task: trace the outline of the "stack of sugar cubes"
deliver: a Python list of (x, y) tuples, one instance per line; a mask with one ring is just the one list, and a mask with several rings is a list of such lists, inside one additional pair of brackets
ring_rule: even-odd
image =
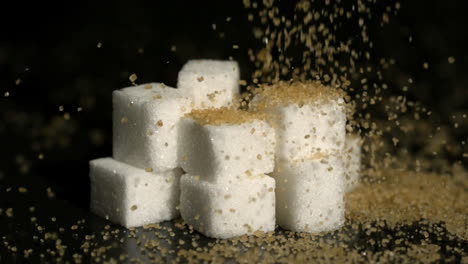
[[(274, 180), (264, 174), (273, 170), (274, 142), (267, 142), (275, 136), (263, 120), (256, 120), (256, 116), (234, 110), (231, 121), (215, 125), (195, 117), (210, 113), (223, 114), (233, 108), (235, 99), (239, 96), (239, 67), (235, 61), (194, 60), (187, 63), (179, 73), (178, 90), (159, 83), (153, 83), (125, 88), (113, 92), (113, 157), (90, 161), (91, 195), (91, 210), (98, 215), (127, 227), (134, 227), (173, 219), (181, 213), (185, 221), (201, 232), (214, 237), (231, 237), (258, 230), (273, 231), (275, 226)], [(243, 122), (235, 121), (238, 112), (242, 114)], [(182, 176), (181, 164), (187, 174)], [(204, 215), (196, 216), (207, 210)], [(245, 151), (251, 152), (248, 156)]]
[[(351, 186), (356, 179), (357, 170), (360, 154), (355, 158), (350, 156), (360, 149), (358, 140), (346, 140), (346, 115), (344, 101), (342, 95), (339, 91), (314, 82), (298, 83), (290, 83), (282, 82), (272, 86), (260, 88), (251, 103), (251, 108), (265, 113), (274, 125), (277, 136), (276, 161), (275, 170), (272, 175), (276, 180), (276, 205), (277, 223), (284, 229), (301, 232), (318, 232), (335, 230), (344, 223), (344, 195), (347, 185)], [(347, 174), (350, 181), (346, 180)]]
[(127, 227), (134, 227), (169, 220), (181, 215), (184, 221), (198, 231), (210, 237), (227, 238), (259, 231), (274, 231), (276, 223), (287, 230), (315, 232), (337, 229), (343, 222), (343, 198), (346, 178), (350, 189), (354, 186), (351, 181), (357, 181), (360, 158), (360, 139), (345, 140), (345, 119), (343, 101), (340, 94), (334, 90), (310, 83), (293, 85), (280, 83), (275, 89), (264, 89), (256, 95), (248, 111), (239, 110), (236, 102), (239, 96), (239, 67), (235, 61), (195, 60), (187, 62), (179, 73), (177, 89), (158, 83), (145, 84), (113, 91), (113, 157), (90, 161), (91, 195), (91, 210), (98, 215)]
[(183, 220), (200, 232), (210, 237), (227, 238), (259, 231), (269, 232), (275, 230), (275, 180), (264, 174), (274, 171), (274, 155), (276, 143), (274, 129), (266, 122), (265, 118), (257, 114), (234, 109), (222, 108), (220, 109), (194, 110), (182, 123), (182, 131), (179, 143), (181, 167), (188, 173), (181, 178), (181, 203), (180, 210)]
[(160, 83), (152, 83), (113, 91), (113, 158), (106, 158), (90, 161), (91, 197), (91, 210), (98, 215), (127, 227), (134, 227), (172, 219), (179, 215), (176, 207), (179, 203), (179, 184), (182, 171), (179, 167), (177, 153), (178, 146), (179, 121), (191, 108), (191, 100), (181, 95), (180, 91)]
[[(225, 238), (247, 234), (258, 230), (273, 231), (275, 227), (275, 181), (264, 173), (273, 172), (275, 140), (274, 131), (259, 115), (237, 110), (235, 100), (239, 95), (239, 69), (236, 62), (194, 61), (186, 64), (179, 74), (178, 85), (180, 90), (188, 92), (195, 101), (194, 110), (181, 121), (179, 139), (179, 164), (186, 173), (181, 179), (180, 213), (185, 222), (198, 231), (210, 237)], [(217, 96), (220, 101), (214, 101)]]

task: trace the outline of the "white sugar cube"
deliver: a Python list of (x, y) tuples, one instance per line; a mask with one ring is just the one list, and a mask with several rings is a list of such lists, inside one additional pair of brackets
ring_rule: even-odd
[(239, 83), (240, 73), (238, 63), (234, 61), (208, 60), (189, 60), (182, 68), (178, 75), (178, 81), (177, 85), (179, 89), (193, 100), (194, 106), (196, 108), (207, 108), (211, 107), (218, 108), (224, 106), (230, 106), (233, 104), (233, 100), (239, 95)]
[(275, 180), (265, 175), (253, 177), (248, 179), (240, 180), (228, 185), (216, 184), (201, 180), (197, 177), (186, 174), (181, 177), (181, 196), (180, 213), (185, 222), (190, 225), (196, 230), (209, 237), (222, 238), (229, 238), (252, 233), (258, 230), (266, 232), (273, 231), (275, 227)]
[(181, 173), (180, 169), (171, 170), (163, 173), (152, 173), (123, 163), (110, 158), (103, 158), (90, 161), (91, 198), (91, 211), (96, 214), (109, 220), (127, 227), (134, 227), (173, 219), (178, 216), (178, 212), (175, 207), (179, 204), (179, 181)]
[(277, 137), (277, 147), (276, 156), (279, 161), (283, 160), (290, 161), (300, 159), (307, 159), (319, 152), (334, 153), (341, 152), (344, 146), (345, 136), (346, 117), (344, 101), (340, 95), (335, 93), (334, 90), (315, 84), (285, 84), (266, 91), (267, 92), (256, 95), (251, 104), (251, 108), (267, 113), (271, 121), (275, 126)]
[(308, 158), (318, 152), (322, 152), (335, 153), (340, 151), (343, 147), (345, 139), (345, 132), (346, 118), (344, 108), (340, 106), (341, 100), (337, 101), (301, 105), (293, 104), (279, 106), (271, 112), (273, 117), (278, 121), (278, 125), (276, 129), (278, 137), (277, 142), (278, 147), (277, 152), (278, 159), (283, 160), (292, 160)]
[(201, 124), (200, 122), (189, 117), (181, 121), (181, 131), (179, 139), (179, 147), (180, 165), (187, 173), (201, 177), (201, 179), (213, 182), (228, 181), (233, 181), (253, 175), (269, 173), (273, 171), (274, 167), (275, 137), (274, 129), (264, 120), (250, 120), (237, 124), (221, 123), (223, 124)]
[(177, 156), (177, 139), (179, 131), (179, 121), (184, 114), (190, 111), (190, 100), (180, 95), (180, 92), (176, 89), (165, 86), (164, 84), (152, 83), (118, 90), (113, 92), (113, 157), (118, 160), (143, 169), (153, 169), (154, 171), (161, 172), (178, 167)]
[(335, 230), (342, 226), (344, 222), (344, 169), (341, 157), (325, 157), (310, 160), (306, 160), (294, 163), (280, 163), (272, 174), (275, 179), (277, 184), (276, 193), (276, 205), (277, 222), (280, 226), (288, 230), (299, 232), (318, 232)]
[(358, 184), (360, 175), (361, 159), (361, 153), (362, 139), (357, 135), (349, 134), (346, 135), (344, 151), (343, 155), (345, 170), (345, 186), (346, 191), (350, 191)]

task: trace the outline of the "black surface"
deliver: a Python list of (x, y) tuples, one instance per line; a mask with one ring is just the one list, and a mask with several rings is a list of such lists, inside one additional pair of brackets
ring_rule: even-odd
[[(44, 235), (29, 218), (35, 216), (38, 224), (45, 227), (46, 232), (62, 227), (69, 228), (79, 220), (86, 219), (81, 233), (65, 231), (59, 236), (69, 248), (64, 259), (72, 260), (71, 252), (79, 252), (84, 235), (101, 231), (108, 222), (88, 213), (89, 195), (88, 160), (111, 155), (111, 91), (129, 85), (128, 75), (137, 72), (138, 82), (161, 81), (175, 86), (177, 73), (182, 64), (193, 58), (210, 58), (227, 59), (230, 55), (240, 62), (243, 77), (247, 80), (254, 67), (248, 61), (247, 48), (258, 48), (261, 44), (254, 39), (241, 1), (126, 1), (116, 0), (109, 3), (80, 1), (71, 3), (14, 1), (2, 4), (0, 19), (0, 96), (9, 91), (9, 97), (0, 97), (0, 209), (13, 208), (13, 219), (0, 214), (0, 262), (56, 262), (56, 258), (46, 254), (44, 258), (37, 255), (54, 246), (52, 242), (46, 242), (47, 246), (33, 239), (34, 235)], [(403, 86), (411, 76), (415, 81), (407, 94), (408, 98), (418, 100), (434, 112), (434, 125), (452, 125), (452, 113), (466, 112), (468, 105), (468, 57), (465, 50), (468, 42), (466, 9), (468, 2), (460, 0), (442, 1), (403, 1), (400, 14), (387, 26), (374, 32), (376, 57), (396, 58), (397, 66), (387, 73), (391, 84)], [(350, 230), (357, 235), (352, 247), (382, 250), (369, 245), (364, 230)], [(21, 250), (33, 247), (34, 253), (29, 260), (21, 260), (22, 251), (15, 254), (5, 248), (5, 242), (15, 245)], [(466, 130), (449, 131), (457, 142), (466, 139)], [(461, 242), (466, 250), (466, 241), (442, 241), (434, 241), (444, 247)], [(120, 251), (128, 251), (136, 257), (140, 256), (140, 250), (121, 247)], [(65, 112), (71, 113), (71, 120), (64, 123), (59, 122)], [(461, 260), (453, 252), (441, 250), (442, 254), (453, 255), (452, 263)], [(407, 227), (407, 232), (416, 236), (419, 225)], [(54, 199), (48, 198), (46, 190), (50, 186), (56, 194)], [(184, 233), (179, 231), (173, 239), (186, 239)], [(447, 63), (448, 56), (456, 57), (456, 64)], [(19, 186), (27, 187), (28, 193), (18, 193)], [(29, 213), (29, 206), (36, 206), (36, 212)], [(421, 66), (426, 61), (431, 66), (426, 70)], [(241, 45), (239, 50), (231, 49), (234, 44)], [(170, 51), (173, 44), (178, 48), (176, 52)], [(64, 106), (64, 112), (59, 112), (59, 106)], [(51, 222), (51, 217), (57, 217), (57, 222)], [(232, 17), (231, 22), (226, 22), (226, 17)], [(83, 111), (77, 112), (77, 107), (83, 107)], [(218, 30), (211, 29), (214, 22)], [(19, 77), (22, 83), (14, 84)], [(42, 152), (44, 159), (37, 159)], [(218, 37), (223, 31), (225, 38)], [(103, 47), (96, 48), (100, 41)], [(383, 229), (383, 233), (394, 231)]]
[[(58, 197), (50, 198), (45, 190), (47, 186), (40, 180), (27, 179), (28, 183), (24, 183), (24, 178), (20, 177), (15, 181), (11, 181), (12, 186), (21, 185), (28, 189), (28, 193), (20, 193), (15, 187), (7, 192), (4, 186), (0, 187), (0, 198), (3, 207), (13, 207), (14, 220), (1, 215), (0, 220), (2, 243), (8, 242), (8, 246), (14, 246), (19, 250), (15, 254), (4, 245), (0, 246), (0, 263), (42, 263), (69, 262), (74, 263), (77, 253), (83, 263), (88, 263), (106, 260), (113, 258), (122, 262), (132, 263), (137, 261), (148, 262), (156, 260), (166, 262), (179, 261), (186, 262), (188, 259), (180, 258), (176, 254), (179, 250), (194, 248), (190, 242), (195, 238), (199, 247), (212, 247), (220, 241), (208, 238), (196, 232), (190, 233), (186, 226), (181, 227), (181, 220), (170, 221), (161, 223), (162, 228), (138, 228), (130, 230), (111, 223), (84, 210)], [(316, 236), (316, 240), (322, 239), (334, 243), (341, 243), (351, 251), (356, 251), (364, 256), (370, 252), (375, 256), (392, 251), (396, 254), (406, 254), (398, 251), (402, 249), (402, 241), (408, 245), (420, 245), (421, 243), (440, 246), (438, 254), (441, 262), (452, 263), (460, 263), (468, 248), (468, 241), (452, 236), (446, 231), (443, 224), (430, 225), (426, 222), (420, 221), (410, 225), (405, 225), (395, 228), (373, 224), (353, 226), (345, 225), (341, 232), (347, 234), (346, 240), (336, 237), (334, 233)], [(57, 254), (57, 240), (67, 247), (62, 254)], [(237, 256), (241, 256), (249, 249), (239, 243)], [(420, 259), (407, 259), (414, 263), (423, 262), (429, 253)], [(148, 241), (159, 244), (157, 248), (145, 247)], [(34, 249), (29, 257), (24, 256), (23, 249)], [(90, 243), (88, 252), (84, 251), (83, 245), (86, 241)], [(275, 235), (287, 234), (282, 229), (277, 228)], [(160, 248), (166, 248), (170, 253), (161, 254)], [(103, 254), (99, 254), (101, 247), (108, 247)], [(272, 255), (272, 251), (264, 250), (263, 255)], [(455, 251), (454, 248), (465, 249), (465, 253)], [(35, 206), (35, 212), (29, 211), (31, 206)], [(50, 234), (55, 234), (58, 236), (47, 239)], [(37, 221), (32, 221), (30, 217), (36, 217)], [(441, 230), (436, 233), (430, 232), (437, 229)], [(428, 238), (424, 235), (429, 230)], [(182, 246), (180, 240), (186, 241)], [(311, 257), (316, 253), (310, 252)], [(85, 236), (92, 236), (88, 240)], [(118, 260), (121, 255), (124, 259)], [(301, 238), (300, 234), (295, 237)], [(74, 224), (77, 228), (73, 229)]]

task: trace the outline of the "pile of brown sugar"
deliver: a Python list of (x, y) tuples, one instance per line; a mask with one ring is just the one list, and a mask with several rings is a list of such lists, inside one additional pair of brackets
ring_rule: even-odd
[(312, 103), (324, 103), (332, 100), (336, 100), (343, 97), (344, 93), (339, 89), (324, 85), (320, 82), (316, 81), (280, 81), (270, 85), (260, 85), (252, 91), (254, 104), (252, 104), (256, 110), (260, 110), (278, 105), (296, 104), (300, 106)]
[(217, 126), (226, 124), (227, 125), (235, 125), (254, 121), (255, 120), (265, 120), (265, 115), (261, 113), (245, 111), (233, 108), (222, 107), (222, 108), (197, 109), (186, 115), (188, 117), (192, 119), (196, 122), (201, 125), (212, 125)]

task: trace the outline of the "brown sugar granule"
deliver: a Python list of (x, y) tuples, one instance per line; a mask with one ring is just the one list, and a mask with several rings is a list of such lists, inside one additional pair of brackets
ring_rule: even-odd
[(264, 120), (265, 118), (264, 114), (245, 111), (235, 109), (231, 108), (223, 107), (222, 108), (216, 109), (212, 108), (200, 110), (194, 110), (186, 116), (191, 118), (201, 125), (212, 125), (217, 126), (225, 124), (232, 125), (240, 124), (250, 122), (256, 120)]
[(55, 197), (55, 192), (51, 189), (53, 188), (48, 187), (46, 190), (47, 192), (47, 196), (52, 199), (53, 198)]
[(359, 186), (353, 191), (346, 196), (346, 214), (348, 219), (363, 223), (381, 220), (385, 220), (387, 224), (394, 226), (404, 224), (410, 224), (421, 219), (427, 219), (432, 222), (445, 222), (447, 229), (452, 233), (458, 235), (464, 239), (468, 239), (468, 233), (466, 227), (468, 211), (466, 204), (468, 200), (468, 178), (461, 182), (457, 182), (452, 178), (435, 174), (418, 172), (404, 171), (388, 170), (384, 172), (386, 180), (372, 184), (366, 184)]
[(129, 78), (130, 82), (134, 83), (138, 78), (136, 74), (134, 73), (130, 75)]
[(344, 96), (344, 94), (341, 90), (323, 85), (319, 82), (314, 81), (294, 82), (280, 81), (271, 85), (260, 85), (253, 93), (259, 95), (255, 98), (258, 100), (254, 102), (254, 108), (260, 110), (278, 105), (291, 104), (296, 104), (301, 107), (305, 104), (319, 102), (324, 102), (337, 99)]
[(5, 212), (6, 216), (12, 218), (13, 216), (13, 208), (7, 208)]

